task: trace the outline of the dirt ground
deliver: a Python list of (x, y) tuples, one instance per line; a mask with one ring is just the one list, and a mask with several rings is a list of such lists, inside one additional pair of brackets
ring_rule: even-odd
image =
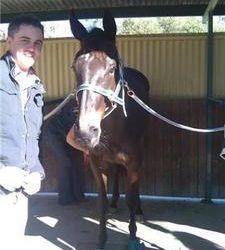
[[(142, 244), (142, 249), (177, 250), (185, 250), (189, 249), (196, 250), (210, 250), (225, 249), (225, 201), (219, 202), (212, 204), (204, 204), (198, 201), (187, 201), (185, 200), (173, 201), (153, 199), (142, 199), (143, 208), (145, 216), (145, 223), (137, 223), (137, 234)], [(29, 206), (29, 221), (26, 232), (26, 241), (29, 246), (28, 249), (37, 250), (56, 250), (60, 249), (67, 250), (97, 250), (96, 244), (98, 237), (98, 223), (96, 215), (96, 197), (90, 196), (87, 197), (88, 201), (78, 204), (67, 206), (59, 206), (57, 203), (57, 195), (38, 195), (31, 198)], [(127, 249), (128, 232), (128, 211), (123, 197), (119, 204), (119, 209), (117, 213), (109, 216), (108, 225), (108, 238), (106, 250), (123, 250)]]

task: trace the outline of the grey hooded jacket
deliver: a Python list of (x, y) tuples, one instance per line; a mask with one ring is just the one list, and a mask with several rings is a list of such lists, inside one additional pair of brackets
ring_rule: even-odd
[(44, 88), (39, 78), (37, 77), (34, 84), (28, 89), (28, 100), (25, 107), (24, 114), (22, 109), (19, 86), (14, 77), (14, 73), (15, 65), (8, 52), (0, 59), (0, 167), (11, 166), (16, 166), (31, 172), (39, 172), (43, 179), (45, 175), (43, 168), (39, 160), (39, 137), (43, 119), (42, 115), (43, 99)]

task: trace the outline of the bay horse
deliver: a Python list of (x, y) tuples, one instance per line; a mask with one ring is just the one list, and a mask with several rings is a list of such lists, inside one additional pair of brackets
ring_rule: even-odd
[[(105, 249), (105, 245), (107, 240), (107, 230), (106, 230), (108, 202), (107, 195), (107, 167), (125, 167), (127, 174), (127, 181), (126, 200), (129, 210), (130, 215), (129, 228), (130, 236), (128, 244), (128, 249), (139, 249), (141, 244), (136, 236), (137, 227), (135, 217), (136, 213), (142, 214), (139, 195), (139, 185), (141, 169), (143, 135), (147, 124), (146, 123), (147, 114), (128, 95), (128, 88), (132, 89), (139, 98), (147, 104), (149, 100), (149, 83), (146, 77), (137, 70), (123, 66), (118, 52), (116, 46), (116, 25), (115, 20), (110, 11), (105, 10), (103, 20), (103, 29), (95, 28), (88, 32), (84, 26), (78, 21), (73, 12), (70, 16), (70, 26), (74, 37), (80, 41), (80, 49), (76, 54), (72, 66), (76, 76), (77, 82), (78, 118), (74, 125), (73, 138), (79, 149), (84, 149), (89, 152), (90, 166), (96, 180), (99, 192), (99, 234), (98, 249)], [(118, 196), (118, 189), (113, 196), (113, 206), (116, 206)]]

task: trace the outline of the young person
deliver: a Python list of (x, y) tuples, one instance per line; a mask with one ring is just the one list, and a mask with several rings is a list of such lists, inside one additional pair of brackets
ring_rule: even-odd
[(28, 215), (28, 195), (32, 195), (39, 191), (41, 186), (41, 181), (45, 175), (44, 170), (39, 160), (39, 147), (38, 143), (42, 121), (42, 112), (44, 87), (42, 83), (35, 73), (32, 67), (36, 60), (39, 58), (43, 44), (44, 36), (44, 32), (43, 27), (39, 20), (32, 16), (28, 15), (21, 15), (12, 20), (8, 28), (8, 36), (7, 41), (8, 51), (4, 54), (0, 60), (0, 157), (0, 232), (1, 242), (0, 248), (5, 250), (19, 248), (19, 242), (23, 237)]

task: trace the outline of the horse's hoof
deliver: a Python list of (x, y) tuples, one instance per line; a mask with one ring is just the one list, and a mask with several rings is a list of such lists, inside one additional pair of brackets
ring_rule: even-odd
[(137, 239), (129, 239), (128, 246), (128, 250), (143, 250), (144, 248), (144, 246), (141, 242), (140, 244), (140, 240), (136, 238)]

